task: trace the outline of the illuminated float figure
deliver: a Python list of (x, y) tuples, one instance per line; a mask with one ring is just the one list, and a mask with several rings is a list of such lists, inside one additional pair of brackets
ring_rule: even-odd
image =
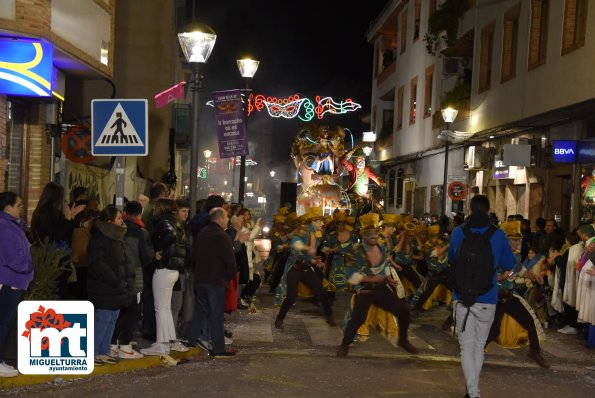
[[(364, 152), (361, 148), (357, 147), (352, 149), (341, 157), (341, 166), (349, 173), (350, 183), (348, 188), (348, 192), (360, 213), (365, 213), (374, 210), (382, 212), (383, 208), (380, 203), (376, 203), (369, 189), (369, 180), (374, 181), (379, 187), (384, 188), (384, 183), (382, 179), (372, 171), (370, 167), (366, 163), (366, 158)], [(363, 210), (367, 207), (369, 207), (368, 211)]]
[(297, 198), (296, 211), (298, 215), (305, 214), (308, 208), (322, 206), (324, 215), (331, 215), (336, 209), (345, 210), (351, 208), (349, 197), (344, 189), (337, 183), (340, 157), (344, 150), (344, 143), (345, 131), (339, 127), (331, 129), (327, 126), (310, 125), (301, 130), (297, 135), (292, 145), (291, 155), (301, 177), (301, 187)]

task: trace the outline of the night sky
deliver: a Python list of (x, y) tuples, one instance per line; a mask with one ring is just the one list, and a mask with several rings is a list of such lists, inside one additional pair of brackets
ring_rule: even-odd
[[(370, 104), (372, 77), (373, 47), (367, 43), (365, 37), (371, 22), (378, 16), (386, 2), (381, 0), (357, 1), (357, 6), (343, 1), (277, 1), (197, 0), (197, 20), (210, 26), (217, 34), (217, 42), (205, 69), (203, 96), (209, 96), (212, 91), (236, 88), (243, 88), (244, 83), (237, 69), (236, 59), (248, 55), (262, 62), (251, 84), (254, 92), (283, 97), (296, 93), (314, 99), (315, 95), (330, 96), (343, 99), (349, 97), (362, 105), (362, 109), (355, 113), (323, 119), (325, 125), (349, 127), (356, 135), (368, 127), (358, 119), (370, 112)], [(290, 143), (302, 122), (270, 118), (265, 112), (250, 118), (249, 134), (272, 133), (274, 150), (273, 161), (287, 161)], [(215, 138), (214, 120), (205, 115), (201, 123), (201, 136), (215, 148)]]

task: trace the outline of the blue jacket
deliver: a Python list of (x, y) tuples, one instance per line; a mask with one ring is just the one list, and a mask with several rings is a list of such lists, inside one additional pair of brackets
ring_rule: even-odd
[[(495, 270), (502, 269), (507, 271), (511, 270), (515, 267), (516, 261), (514, 254), (510, 246), (509, 241), (505, 234), (502, 230), (498, 229), (492, 236), (490, 240), (494, 262), (494, 266)], [(456, 227), (452, 232), (450, 244), (448, 251), (449, 263), (454, 264), (457, 252), (462, 242), (464, 235), (461, 227)], [(498, 290), (497, 273), (494, 272), (492, 287), (486, 294), (478, 297), (477, 302), (489, 304), (496, 304), (498, 301)], [(488, 226), (480, 228), (471, 228), (471, 232), (484, 234), (487, 230)], [(456, 292), (453, 292), (453, 300), (457, 300)]]
[(28, 288), (29, 284), (33, 278), (34, 270), (30, 250), (30, 244), (24, 232), (16, 219), (4, 211), (0, 211), (0, 236), (3, 236), (0, 240), (0, 284), (5, 284), (12, 287), (24, 290)]

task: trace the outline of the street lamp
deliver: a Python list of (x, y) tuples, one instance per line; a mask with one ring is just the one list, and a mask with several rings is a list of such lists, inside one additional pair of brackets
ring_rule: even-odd
[(277, 173), (273, 170), (271, 170), (270, 173), (269, 173), (272, 178), (274, 178), (276, 174)]
[[(246, 85), (245, 91), (246, 95), (244, 104), (246, 138), (247, 143), (248, 122), (247, 124), (248, 105), (250, 90), (250, 83), (256, 72), (259, 65), (259, 61), (248, 58), (238, 59), (237, 62), (238, 68), (242, 77), (244, 78)], [(240, 165), (239, 190), (238, 199), (238, 204), (243, 204), (244, 200), (245, 188), (246, 156), (242, 154)]]
[(179, 42), (187, 62), (191, 65), (192, 71), (192, 77), (190, 83), (190, 89), (192, 92), (192, 127), (190, 165), (190, 192), (189, 196), (190, 204), (190, 214), (194, 215), (196, 211), (198, 176), (199, 129), (200, 92), (202, 88), (202, 80), (203, 76), (200, 73), (200, 65), (206, 63), (214, 47), (217, 35), (209, 26), (196, 22), (192, 22), (184, 27), (178, 35)]
[(208, 160), (211, 156), (212, 155), (212, 151), (208, 149), (204, 150), (203, 153), (204, 157)]
[(447, 204), (446, 196), (447, 198), (448, 180), (448, 166), (449, 144), (450, 139), (449, 134), (450, 127), (456, 118), (459, 111), (451, 107), (441, 110), (442, 116), (446, 126), (445, 148), (444, 163), (443, 191), (442, 196), (442, 210), (444, 215), (448, 214), (447, 213), (446, 202)]

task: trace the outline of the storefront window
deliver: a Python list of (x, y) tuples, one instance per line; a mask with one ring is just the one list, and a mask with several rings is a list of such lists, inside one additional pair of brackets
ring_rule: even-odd
[(23, 173), (26, 169), (24, 156), (25, 152), (25, 109), (17, 103), (11, 101), (7, 101), (7, 118), (6, 135), (5, 140), (1, 141), (0, 156), (6, 161), (4, 191), (11, 191), (23, 195)]

